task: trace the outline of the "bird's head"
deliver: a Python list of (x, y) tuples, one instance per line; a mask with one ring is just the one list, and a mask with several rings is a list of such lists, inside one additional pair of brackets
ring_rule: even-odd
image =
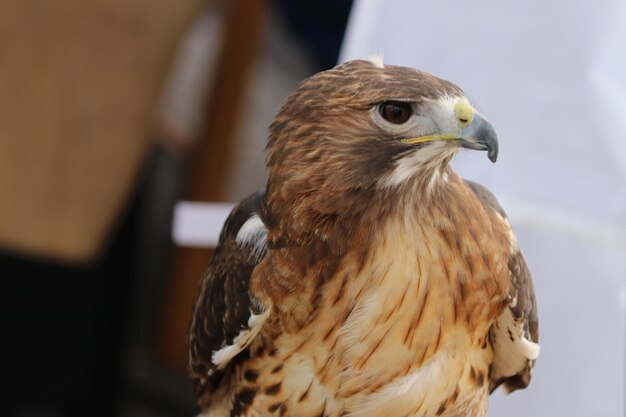
[(415, 69), (382, 64), (379, 60), (349, 62), (306, 79), (285, 102), (270, 128), (267, 163), (269, 171), (268, 198), (274, 212), (287, 210), (290, 217), (302, 215), (309, 229), (324, 219), (357, 215), (368, 208), (374, 197), (405, 190), (410, 187), (424, 192), (437, 186), (436, 181), (447, 168), (448, 162), (460, 148), (486, 150), (490, 160), (495, 162), (498, 151), (497, 137), (491, 124), (473, 108), (460, 88), (451, 83)]

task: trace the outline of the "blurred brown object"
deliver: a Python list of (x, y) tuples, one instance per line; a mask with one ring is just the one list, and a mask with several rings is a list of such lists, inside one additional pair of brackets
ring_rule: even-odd
[[(225, 192), (224, 185), (232, 160), (234, 138), (236, 125), (241, 118), (244, 98), (247, 92), (249, 72), (258, 56), (259, 48), (265, 22), (267, 1), (263, 0), (233, 0), (228, 2), (224, 26), (224, 36), (216, 72), (207, 106), (205, 129), (192, 154), (189, 174), (187, 181), (186, 199), (194, 201), (223, 201)], [(211, 255), (211, 249), (191, 248), (177, 248), (173, 258), (173, 264), (165, 310), (163, 334), (159, 351), (162, 362), (173, 369), (186, 369), (186, 335), (192, 307), (200, 277), (206, 268)]]
[(97, 255), (131, 190), (146, 150), (161, 85), (179, 37), (200, 5), (200, 0), (178, 1), (66, 0), (61, 3), (38, 0), (0, 2), (0, 165), (0, 247), (14, 252), (68, 261), (85, 261)]

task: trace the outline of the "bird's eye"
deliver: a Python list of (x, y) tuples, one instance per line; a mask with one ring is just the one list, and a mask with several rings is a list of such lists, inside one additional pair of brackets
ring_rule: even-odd
[(380, 113), (383, 118), (388, 121), (395, 124), (400, 124), (404, 123), (408, 120), (412, 113), (412, 109), (410, 104), (405, 102), (397, 101), (390, 101), (380, 104)]

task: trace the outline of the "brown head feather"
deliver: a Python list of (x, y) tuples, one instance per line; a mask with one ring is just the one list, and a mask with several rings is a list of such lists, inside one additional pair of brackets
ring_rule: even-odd
[(271, 127), (267, 148), (267, 162), (269, 173), (266, 220), (271, 227), (269, 241), (278, 244), (283, 240), (306, 243), (314, 237), (343, 236), (356, 230), (355, 222), (367, 222), (373, 220), (364, 215), (366, 211), (377, 219), (381, 214), (371, 208), (378, 205), (381, 210), (390, 209), (377, 203), (389, 199), (388, 191), (377, 189), (376, 185), (383, 176), (392, 170), (396, 161), (414, 151), (416, 147), (401, 143), (396, 136), (377, 125), (372, 119), (370, 110), (377, 104), (389, 100), (404, 100), (416, 103), (453, 96), (463, 96), (463, 92), (454, 84), (415, 69), (389, 65), (378, 67), (367, 61), (352, 61), (315, 75), (304, 81), (285, 102)]

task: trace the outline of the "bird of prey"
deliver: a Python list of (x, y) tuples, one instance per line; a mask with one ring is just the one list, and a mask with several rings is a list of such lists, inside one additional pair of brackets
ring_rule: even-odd
[(267, 150), (268, 183), (265, 189), (243, 200), (230, 214), (198, 291), (188, 337), (189, 368), (202, 416), (394, 417), (415, 416), (486, 416), (488, 395), (500, 385), (508, 391), (527, 387), (539, 351), (537, 314), (531, 278), (506, 215), (492, 194), (481, 185), (461, 179), (448, 164), (459, 149), (486, 150), (489, 159), (495, 163), (499, 148), (494, 128), (470, 103), (460, 87), (416, 69), (389, 65), (373, 59), (348, 62), (304, 80), (286, 100), (270, 128)]

